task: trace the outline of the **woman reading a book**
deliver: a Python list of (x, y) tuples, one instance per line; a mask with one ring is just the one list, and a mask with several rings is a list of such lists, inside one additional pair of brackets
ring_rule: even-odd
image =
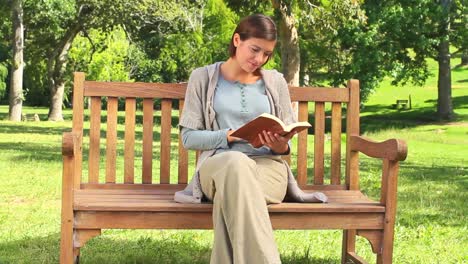
[(200, 203), (204, 201), (213, 202), (214, 243), (210, 263), (281, 263), (266, 205), (288, 200), (298, 202), (326, 202), (326, 197), (321, 193), (306, 193), (299, 189), (287, 163), (280, 158), (290, 152), (289, 141), (294, 133), (283, 136), (264, 130), (258, 136), (262, 146), (255, 148), (246, 141), (230, 136), (235, 130), (263, 113), (268, 113), (277, 117), (287, 125), (296, 121), (292, 110), (288, 86), (282, 75), (275, 70), (265, 70), (261, 68), (271, 58), (276, 42), (276, 26), (272, 19), (263, 15), (251, 15), (241, 20), (233, 34), (229, 49), (229, 58), (225, 61), (195, 69), (189, 78), (182, 116), (180, 122), (181, 134), (185, 148), (202, 151), (198, 161), (195, 174), (188, 186), (175, 194), (175, 201), (183, 203)]

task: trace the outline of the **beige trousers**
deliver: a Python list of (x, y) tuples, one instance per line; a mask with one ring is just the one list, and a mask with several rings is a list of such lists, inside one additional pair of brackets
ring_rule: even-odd
[(214, 243), (211, 255), (211, 264), (227, 264), (231, 263), (238, 264), (274, 264), (281, 263), (277, 246), (274, 239), (274, 235), (267, 208), (267, 204), (276, 203), (281, 203), (285, 196), (287, 187), (287, 169), (279, 156), (271, 156), (249, 157), (240, 152), (230, 151), (212, 156), (205, 161), (200, 168), (200, 180), (203, 192), (208, 199), (213, 202)]

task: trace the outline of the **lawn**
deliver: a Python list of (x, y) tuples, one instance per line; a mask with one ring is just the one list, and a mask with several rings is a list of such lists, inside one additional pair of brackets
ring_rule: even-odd
[[(364, 135), (380, 140), (397, 137), (407, 140), (409, 153), (406, 161), (402, 163), (399, 176), (398, 207), (395, 240), (394, 263), (468, 263), (468, 252), (467, 207), (465, 203), (468, 199), (468, 95), (468, 68), (458, 68), (453, 73), (453, 98), (457, 121), (448, 123), (435, 122), (434, 115), (437, 93), (436, 78), (432, 76), (424, 87), (392, 87), (387, 79), (365, 104), (362, 111), (361, 126)], [(48, 121), (16, 123), (3, 120), (7, 117), (8, 106), (0, 106), (0, 180), (3, 184), (0, 193), (0, 263), (57, 263), (59, 254), (61, 175), (61, 133), (71, 128), (71, 110), (65, 110), (65, 121), (56, 123)], [(209, 230), (105, 230), (102, 235), (91, 240), (82, 250), (81, 263), (208, 263), (212, 246), (213, 232)], [(283, 263), (338, 263), (341, 255), (341, 231), (298, 231), (276, 230), (275, 235)], [(370, 196), (377, 198), (379, 185), (379, 163), (361, 156), (361, 185)], [(358, 238), (358, 253), (371, 262), (375, 261), (367, 240)], [(390, 108), (396, 99), (405, 99), (411, 93), (413, 110), (397, 110)], [(25, 112), (31, 114), (38, 113), (42, 121), (46, 119), (47, 108), (26, 107)]]

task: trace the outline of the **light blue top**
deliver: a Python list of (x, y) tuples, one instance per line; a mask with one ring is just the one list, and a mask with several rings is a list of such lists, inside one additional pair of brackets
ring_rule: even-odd
[(269, 148), (265, 146), (258, 148), (253, 147), (245, 141), (239, 141), (228, 144), (227, 139), (227, 131), (230, 129), (235, 130), (256, 117), (263, 113), (271, 113), (270, 106), (266, 93), (264, 80), (260, 78), (256, 83), (246, 84), (235, 81), (233, 82), (224, 79), (220, 72), (216, 88), (214, 98), (214, 109), (216, 113), (216, 121), (221, 129), (216, 131), (202, 130), (196, 130), (183, 127), (181, 132), (184, 146), (187, 148), (200, 150), (217, 149), (217, 153), (221, 152), (234, 150), (242, 152), (249, 156), (260, 155), (270, 155), (274, 154)]

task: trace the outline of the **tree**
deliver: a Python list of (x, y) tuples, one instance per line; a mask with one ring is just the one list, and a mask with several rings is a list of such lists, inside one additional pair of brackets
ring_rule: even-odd
[(11, 81), (9, 97), (9, 119), (12, 121), (21, 121), (21, 117), (23, 97), (23, 74), (24, 64), (23, 57), (24, 39), (23, 16), (23, 0), (13, 0), (11, 4), (12, 10), (12, 22), (13, 26), (12, 43), (13, 49), (12, 64)]
[(426, 59), (431, 58), (439, 62), (437, 117), (442, 120), (451, 120), (454, 116), (451, 100), (450, 56), (449, 47), (452, 46), (462, 53), (466, 50), (467, 37), (466, 18), (466, 8), (462, 0), (421, 0), (406, 1), (396, 0), (383, 2), (374, 0), (365, 2), (364, 7), (369, 18), (369, 24), (374, 25), (380, 39), (385, 40), (386, 44), (382, 46), (382, 50), (386, 52), (388, 60), (387, 64), (393, 73), (394, 79), (394, 84), (404, 84), (408, 79), (418, 84), (423, 84), (429, 75)]

